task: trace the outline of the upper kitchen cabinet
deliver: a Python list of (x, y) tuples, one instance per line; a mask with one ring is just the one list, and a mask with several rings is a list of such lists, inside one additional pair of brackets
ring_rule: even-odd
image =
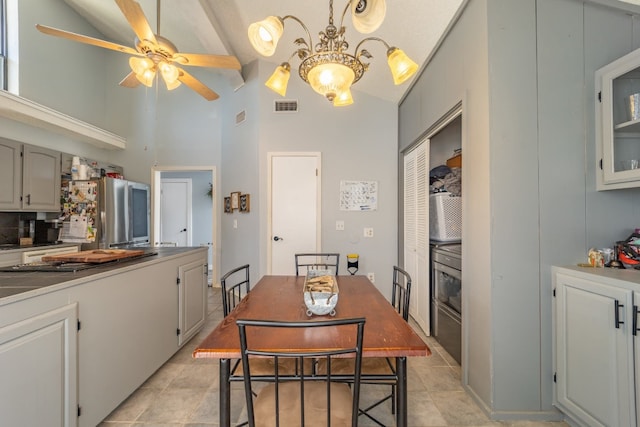
[(27, 211), (56, 212), (60, 211), (61, 159), (61, 154), (56, 151), (4, 139), (0, 139), (0, 189), (0, 211)]
[(5, 140), (0, 138), (0, 210), (21, 210), (22, 170), (22, 161), (21, 154), (22, 144), (14, 141)]
[(611, 63), (598, 70), (595, 75), (596, 103), (596, 144), (597, 190), (604, 190), (636, 187), (640, 187), (640, 48)]

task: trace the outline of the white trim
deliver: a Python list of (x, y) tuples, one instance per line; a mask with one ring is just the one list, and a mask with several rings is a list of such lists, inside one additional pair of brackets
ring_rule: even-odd
[(73, 139), (90, 144), (103, 149), (126, 149), (126, 140), (122, 137), (42, 105), (0, 89), (0, 116), (41, 128), (60, 134), (68, 136)]
[(157, 241), (156, 236), (159, 236), (160, 218), (159, 219), (160, 206), (161, 172), (193, 172), (202, 171), (211, 173), (211, 182), (213, 186), (213, 191), (211, 199), (212, 203), (212, 234), (211, 238), (212, 246), (212, 265), (209, 265), (210, 276), (209, 280), (217, 278), (220, 267), (218, 240), (217, 240), (219, 220), (218, 221), (217, 176), (217, 171), (216, 166), (210, 165), (192, 166), (160, 165), (156, 165), (151, 168), (152, 231), (151, 242)]

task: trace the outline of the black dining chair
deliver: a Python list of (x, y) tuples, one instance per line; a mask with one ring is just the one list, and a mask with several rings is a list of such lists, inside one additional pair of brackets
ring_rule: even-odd
[[(249, 427), (276, 426), (288, 427), (293, 426), (358, 426), (358, 420), (360, 389), (360, 375), (362, 359), (362, 348), (365, 320), (364, 318), (316, 321), (292, 322), (261, 320), (246, 320), (238, 319), (236, 323), (239, 329), (242, 361), (248, 367), (244, 377), (246, 406)], [(351, 333), (350, 346), (346, 348), (332, 348), (314, 351), (294, 350), (275, 351), (256, 348), (252, 343), (252, 338), (263, 334), (270, 330), (276, 336), (284, 335), (292, 328), (305, 328), (305, 334), (335, 334), (334, 328), (341, 328), (345, 334)], [(300, 365), (305, 359), (318, 358), (325, 361), (327, 369), (325, 375), (313, 375), (311, 371), (304, 370), (301, 375), (290, 376), (281, 373), (276, 369), (270, 383), (262, 387), (255, 398), (252, 391), (254, 376), (249, 360), (257, 357), (274, 359), (274, 365), (278, 366), (280, 359), (293, 359)], [(347, 354), (353, 355), (354, 369), (348, 378), (340, 376), (340, 381), (334, 381), (332, 362)], [(264, 381), (265, 377), (260, 377), (259, 381)]]
[[(222, 276), (220, 281), (222, 293), (223, 313), (225, 318), (250, 291), (250, 264), (245, 265), (232, 269)], [(276, 369), (273, 359), (266, 359), (256, 359), (251, 361), (253, 371), (255, 375), (259, 375), (267, 377), (272, 376)], [(232, 363), (232, 367), (230, 371), (230, 381), (238, 382), (243, 380), (244, 374), (244, 370), (242, 360), (238, 359)], [(285, 360), (279, 363), (278, 369), (282, 372), (293, 375), (300, 371), (294, 360)], [(305, 365), (310, 371), (312, 364), (312, 360), (306, 360)]]
[(332, 270), (336, 277), (338, 274), (340, 253), (297, 253), (294, 255), (295, 259), (296, 276), (304, 275), (311, 270)]
[[(397, 376), (395, 362), (395, 358), (379, 357), (368, 357), (363, 359), (361, 371), (361, 382), (364, 384), (391, 385), (391, 392), (383, 398), (360, 410), (360, 414), (367, 417), (377, 424), (384, 427), (385, 425), (373, 416), (370, 411), (390, 399), (391, 401), (391, 412), (395, 414)], [(407, 323), (409, 319), (409, 310), (411, 290), (411, 276), (403, 269), (394, 265), (393, 270), (393, 278), (391, 304)], [(354, 367), (352, 361), (348, 359), (342, 359), (335, 362), (333, 368), (334, 374), (347, 374), (353, 372)], [(317, 371), (320, 375), (325, 372), (326, 368), (322, 360), (317, 363)]]
[(245, 265), (232, 269), (220, 278), (222, 294), (223, 313), (225, 318), (250, 290), (250, 281), (249, 264), (245, 264)]

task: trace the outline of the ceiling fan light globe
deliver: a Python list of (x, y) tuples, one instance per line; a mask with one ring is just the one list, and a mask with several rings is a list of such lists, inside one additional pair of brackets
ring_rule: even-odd
[(378, 29), (384, 20), (386, 13), (386, 4), (385, 0), (351, 0), (351, 13), (353, 26), (359, 33), (367, 34), (371, 33)]
[(167, 89), (168, 90), (170, 91), (175, 89), (181, 85), (181, 83), (180, 81), (176, 79), (175, 81), (171, 82), (170, 82), (163, 78), (163, 79), (165, 82)]
[(161, 74), (167, 85), (172, 84), (178, 81), (179, 73), (178, 68), (173, 65), (166, 62), (160, 62), (158, 66), (160, 70)]
[(133, 72), (137, 75), (142, 75), (145, 71), (153, 68), (154, 64), (150, 58), (146, 57), (130, 57), (129, 62), (130, 67)]
[(349, 90), (355, 78), (355, 74), (352, 69), (342, 64), (332, 62), (317, 65), (309, 71), (307, 77), (310, 85), (316, 92), (326, 97), (329, 101), (333, 102), (337, 95)]
[(418, 65), (412, 60), (399, 48), (392, 47), (387, 53), (388, 64), (391, 71), (395, 86), (403, 83), (413, 76), (418, 69)]
[(269, 79), (265, 82), (265, 86), (282, 96), (286, 96), (287, 87), (290, 76), (290, 66), (288, 63), (284, 63), (278, 66)]
[(272, 56), (276, 50), (277, 44), (283, 33), (284, 29), (283, 21), (278, 17), (274, 16), (270, 16), (265, 19), (251, 24), (248, 29), (248, 33), (249, 41), (257, 52), (264, 56)]
[(152, 87), (156, 72), (154, 67), (154, 69), (148, 69), (143, 72), (144, 73), (138, 74), (136, 72), (136, 78), (144, 85), (148, 87)]

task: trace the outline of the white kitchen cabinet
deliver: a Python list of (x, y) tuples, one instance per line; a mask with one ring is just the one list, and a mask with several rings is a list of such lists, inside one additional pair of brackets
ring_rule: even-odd
[(2, 381), (0, 387), (0, 418), (4, 426), (54, 426), (69, 427), (77, 425), (77, 304), (73, 303), (0, 328), (0, 377)]
[[(85, 277), (66, 273), (68, 282), (46, 287), (0, 299), (0, 426), (62, 426), (95, 427), (170, 358), (188, 339), (179, 335), (182, 306), (188, 308), (183, 329), (193, 338), (207, 319), (198, 319), (206, 310), (206, 294), (201, 292), (206, 286), (207, 248), (178, 248), (175, 254), (167, 247), (168, 255), (147, 258), (144, 262)], [(58, 422), (60, 402), (68, 396), (71, 424)], [(64, 311), (69, 320), (62, 320), (57, 307), (68, 307), (70, 301), (77, 302), (72, 315)], [(4, 406), (5, 401), (15, 405), (22, 413), (12, 412)], [(178, 277), (182, 278), (186, 295), (182, 295), (176, 283)], [(3, 286), (21, 286), (20, 282), (7, 278)], [(21, 400), (5, 399), (13, 393)], [(52, 401), (41, 402), (40, 396), (45, 396)], [(54, 394), (52, 381), (58, 379)], [(6, 413), (12, 414), (10, 419), (5, 417)]]
[(60, 212), (61, 164), (61, 153), (56, 151), (40, 147), (32, 146), (25, 144), (23, 147), (23, 176), (22, 180), (23, 184), (22, 207), (23, 210), (47, 212)]
[(186, 342), (202, 328), (206, 319), (207, 301), (206, 295), (207, 289), (207, 265), (200, 261), (196, 261), (179, 267), (178, 272), (179, 300), (178, 315), (179, 319), (178, 324), (178, 345), (181, 346)]
[[(640, 186), (640, 125), (640, 119), (633, 120), (630, 109), (629, 96), (640, 92), (640, 48), (611, 63), (598, 70), (595, 75), (596, 103), (596, 146), (597, 190), (603, 190), (636, 187)], [(633, 166), (631, 161), (636, 161)]]
[(636, 390), (634, 354), (634, 336), (633, 331), (634, 293), (631, 286), (622, 286), (604, 275), (589, 276), (575, 270), (554, 268), (554, 380), (554, 403), (561, 411), (580, 424), (589, 426), (628, 427), (636, 426)]
[(22, 144), (17, 142), (0, 138), (0, 210), (21, 210), (22, 178), (22, 160), (21, 156)]
[(56, 151), (0, 138), (0, 194), (0, 210), (7, 211), (25, 211), (58, 212), (60, 208), (61, 162), (61, 153)]

